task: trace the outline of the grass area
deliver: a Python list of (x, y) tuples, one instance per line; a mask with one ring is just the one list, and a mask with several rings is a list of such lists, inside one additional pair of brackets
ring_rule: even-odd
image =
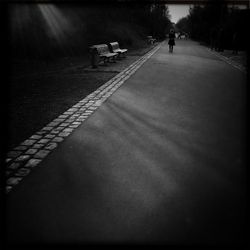
[(244, 51), (239, 51), (238, 54), (233, 54), (233, 51), (231, 50), (225, 50), (222, 52), (220, 52), (220, 54), (232, 60), (240, 65), (244, 66), (245, 68), (247, 65), (247, 53)]
[(142, 48), (130, 48), (126, 58), (116, 63), (104, 68), (100, 66), (98, 71), (87, 71), (86, 68), (89, 68), (90, 62), (87, 54), (81, 57), (62, 58), (55, 61), (46, 63), (35, 61), (13, 61), (12, 64), (9, 89), (8, 94), (8, 113), (9, 111), (7, 149), (9, 150), (13, 148), (50, 122), (69, 108), (95, 90), (144, 54), (153, 47), (145, 44)]

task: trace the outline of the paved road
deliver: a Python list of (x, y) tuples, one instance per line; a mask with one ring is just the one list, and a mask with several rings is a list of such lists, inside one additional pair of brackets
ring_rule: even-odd
[(205, 48), (192, 41), (178, 41), (173, 54), (168, 54), (167, 42), (130, 78), (85, 122), (79, 127), (17, 186), (7, 197), (7, 238), (12, 242), (81, 243), (93, 242), (124, 243), (162, 243), (187, 244), (202, 243), (206, 244), (233, 243), (243, 239), (243, 233), (245, 198), (244, 140), (245, 74), (219, 59)]

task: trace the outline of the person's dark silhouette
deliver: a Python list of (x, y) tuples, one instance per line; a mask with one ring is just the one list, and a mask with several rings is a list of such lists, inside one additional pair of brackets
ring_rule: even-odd
[(218, 34), (218, 47), (217, 49), (219, 52), (223, 52), (224, 50), (224, 32), (223, 28), (220, 28)]
[(169, 39), (168, 43), (169, 47), (169, 52), (172, 53), (173, 53), (173, 47), (175, 44), (175, 33), (173, 29), (171, 29), (169, 35)]
[(217, 30), (214, 26), (214, 29), (213, 27), (210, 33), (210, 49), (212, 50), (216, 50), (216, 46), (217, 34)]
[(233, 49), (233, 54), (238, 54), (238, 50), (239, 42), (238, 32), (236, 31), (233, 35), (232, 43)]

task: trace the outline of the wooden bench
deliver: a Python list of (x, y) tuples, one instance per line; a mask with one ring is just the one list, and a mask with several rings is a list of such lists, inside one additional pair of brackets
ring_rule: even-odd
[(109, 48), (112, 53), (118, 53), (118, 57), (120, 57), (120, 55), (123, 55), (125, 58), (125, 55), (128, 50), (129, 49), (122, 49), (119, 47), (119, 43), (117, 42), (112, 42), (108, 44)]
[(91, 62), (93, 67), (97, 67), (97, 63), (98, 64), (100, 60), (103, 60), (104, 64), (106, 64), (106, 62), (110, 62), (110, 59), (113, 59), (113, 62), (115, 62), (115, 60), (118, 55), (118, 53), (111, 53), (109, 50), (108, 45), (104, 44), (100, 44), (98, 45), (94, 45), (90, 47), (91, 58)]
[(156, 38), (155, 40), (152, 36), (147, 36), (147, 42), (150, 44), (154, 44), (156, 42)]

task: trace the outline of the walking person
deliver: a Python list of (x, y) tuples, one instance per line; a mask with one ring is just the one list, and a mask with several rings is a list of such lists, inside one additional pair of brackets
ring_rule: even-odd
[(169, 39), (168, 43), (169, 47), (169, 52), (172, 53), (173, 53), (173, 47), (175, 44), (175, 33), (173, 29), (171, 29), (169, 35)]
[(218, 34), (218, 38), (217, 36), (218, 42), (217, 51), (219, 52), (223, 52), (224, 50), (225, 34), (224, 29), (222, 28), (220, 28)]
[(211, 29), (210, 36), (210, 49), (212, 50), (216, 50), (216, 47), (217, 43), (216, 45), (217, 39), (217, 31), (216, 27), (215, 27)]
[(238, 54), (239, 39), (237, 38), (239, 38), (237, 30), (233, 35), (232, 44), (233, 48), (233, 52), (232, 53), (236, 55)]

